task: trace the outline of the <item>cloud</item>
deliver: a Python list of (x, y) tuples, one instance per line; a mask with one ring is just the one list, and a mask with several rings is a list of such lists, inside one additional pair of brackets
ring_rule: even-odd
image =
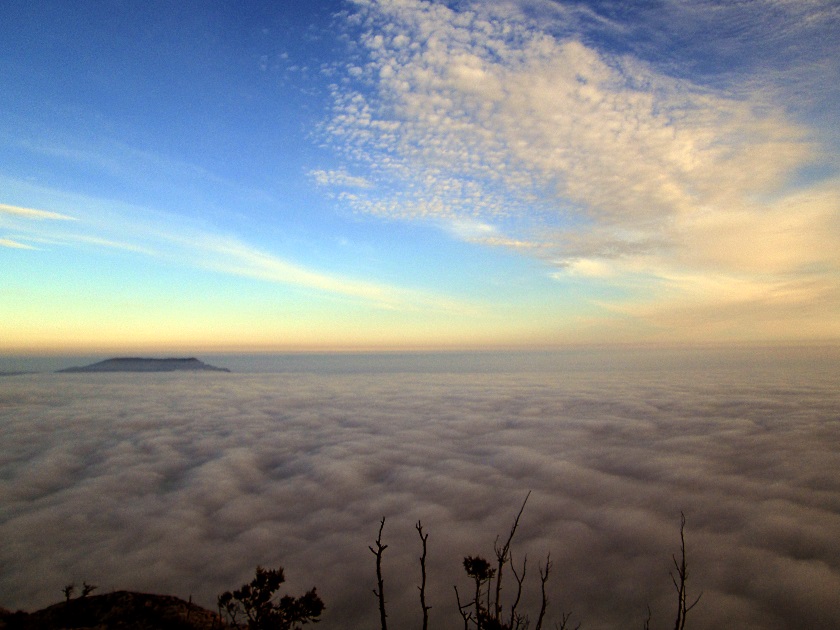
[(365, 177), (353, 176), (343, 170), (335, 170), (331, 171), (319, 170), (313, 170), (310, 174), (319, 185), (331, 187), (336, 186), (366, 189), (373, 186)]
[(672, 228), (674, 240), (686, 244), (681, 249), (681, 262), (697, 267), (724, 269), (755, 274), (789, 274), (816, 268), (840, 269), (840, 250), (835, 236), (840, 228), (840, 181), (832, 181), (803, 190), (799, 190), (761, 204), (745, 204), (728, 212), (700, 211), (676, 220)]
[[(743, 284), (757, 290), (768, 282), (812, 284), (825, 269), (838, 270), (840, 185), (832, 174), (811, 180), (801, 175), (816, 164), (831, 167), (813, 129), (794, 116), (782, 92), (781, 70), (763, 70), (745, 61), (735, 73), (703, 74), (685, 60), (681, 69), (668, 62), (672, 44), (654, 40), (653, 17), (640, 8), (619, 15), (552, 2), (464, 3), (455, 8), (435, 2), (360, 0), (355, 2), (365, 60), (353, 60), (345, 82), (333, 86), (334, 112), (322, 131), (354, 172), (365, 172), (373, 187), (341, 197), (356, 210), (384, 218), (437, 223), (466, 241), (511, 248), (543, 260), (553, 275), (592, 275), (594, 261), (599, 261), (596, 276), (619, 287), (643, 274), (655, 295), (666, 295), (675, 278), (707, 274), (740, 277)], [(665, 8), (680, 29), (690, 29), (693, 14), (701, 15), (713, 40), (713, 25), (742, 20), (743, 50), (763, 32), (773, 32), (792, 49), (807, 39), (800, 29), (823, 29), (838, 18), (836, 7), (820, 2), (810, 6), (778, 5), (777, 11), (807, 15), (811, 25), (792, 28), (769, 16), (756, 20), (754, 11), (705, 3), (700, 7), (673, 1)], [(480, 223), (493, 233), (480, 236), (458, 226)], [(614, 305), (632, 306), (635, 294), (626, 292)], [(642, 42), (620, 55), (618, 43)], [(820, 67), (830, 73), (831, 63), (807, 70), (812, 81)]]
[[(167, 264), (184, 265), (225, 274), (253, 278), (273, 283), (308, 288), (318, 292), (357, 299), (375, 307), (392, 310), (475, 313), (474, 307), (462, 301), (430, 292), (332, 274), (290, 261), (274, 253), (262, 250), (235, 236), (218, 234), (213, 225), (142, 207), (107, 200), (45, 191), (56, 198), (65, 206), (86, 208), (76, 219), (59, 213), (0, 205), (0, 210), (14, 217), (73, 219), (72, 227), (41, 224), (36, 225), (17, 223), (15, 227), (25, 234), (27, 241), (49, 244), (55, 247), (97, 247), (147, 256)], [(0, 244), (7, 247), (26, 246), (16, 241), (4, 239)]]
[(554, 275), (558, 279), (562, 278), (566, 273), (585, 277), (602, 278), (613, 277), (616, 273), (614, 266), (608, 261), (602, 259), (588, 258), (576, 260), (572, 262), (561, 272)]
[[(674, 614), (669, 555), (678, 550), (679, 510), (686, 511), (691, 592), (705, 592), (690, 624), (699, 630), (734, 625), (747, 628), (834, 628), (840, 619), (835, 597), (840, 579), (836, 424), (830, 421), (839, 401), (831, 370), (838, 357), (826, 350), (801, 353), (569, 353), (565, 355), (475, 355), (466, 371), (452, 367), (465, 359), (446, 355), (354, 369), (353, 359), (327, 376), (313, 357), (308, 368), (276, 374), (130, 376), (34, 375), (3, 381), (0, 436), (6, 446), (0, 459), (1, 606), (30, 608), (54, 602), (68, 581), (97, 583), (102, 591), (121, 588), (170, 592), (213, 608), (216, 594), (245, 582), (257, 564), (285, 566), (292, 593), (317, 585), (328, 606), (323, 628), (376, 626), (374, 562), (368, 549), (385, 514), (385, 577), (391, 623), (405, 628), (418, 620), (419, 543), (413, 524), (422, 519), (429, 538), (429, 597), (435, 627), (454, 627), (459, 623), (451, 585), (467, 586), (459, 561), (466, 554), (491, 555), (494, 536), (506, 533), (526, 491), (533, 490), (513, 548), (516, 562), (529, 555), (529, 573), (549, 550), (559, 569), (549, 583), (550, 617), (570, 609), (585, 627), (626, 627), (642, 621), (649, 603), (660, 626)], [(527, 608), (534, 611), (535, 570), (526, 581)]]
[(4, 238), (0, 238), (0, 247), (5, 247), (15, 249), (23, 249), (34, 250), (38, 248), (26, 244), (10, 239)]
[(188, 239), (169, 235), (166, 239), (179, 243), (187, 250), (192, 250), (196, 255), (191, 257), (193, 263), (219, 272), (309, 288), (322, 292), (358, 298), (383, 308), (401, 310), (431, 309), (437, 311), (453, 311), (465, 313), (474, 310), (465, 303), (443, 296), (323, 273), (289, 262), (271, 254), (259, 250), (236, 239), (219, 237), (207, 234), (195, 235)]
[(28, 219), (42, 220), (44, 219), (70, 221), (76, 220), (75, 218), (64, 214), (49, 211), (27, 208), (0, 203), (0, 213), (6, 214), (15, 217), (22, 217)]
[(469, 218), (455, 218), (439, 221), (440, 227), (459, 239), (464, 241), (488, 246), (524, 250), (538, 251), (546, 247), (545, 243), (521, 239), (503, 234), (496, 225), (475, 219)]
[[(769, 191), (812, 155), (802, 131), (775, 112), (760, 113), (757, 104), (700, 89), (687, 81), (667, 77), (631, 59), (612, 57), (575, 39), (557, 39), (522, 22), (485, 19), (473, 12), (458, 13), (441, 5), (420, 2), (388, 3), (366, 3), (371, 29), (363, 39), (372, 57), (367, 69), (374, 88), (373, 95), (336, 88), (336, 113), (327, 131), (347, 146), (346, 152), (370, 164), (378, 178), (400, 177), (409, 185), (409, 192), (392, 198), (371, 196), (367, 209), (390, 215), (399, 201), (404, 215), (485, 216), (519, 215), (528, 221), (535, 206), (554, 214), (579, 213), (598, 226), (631, 224), (638, 227), (714, 203), (727, 203), (745, 194)], [(413, 46), (391, 44), (398, 38), (410, 38)], [(541, 193), (551, 196), (543, 204), (535, 203)], [(383, 38), (381, 31), (398, 34)]]

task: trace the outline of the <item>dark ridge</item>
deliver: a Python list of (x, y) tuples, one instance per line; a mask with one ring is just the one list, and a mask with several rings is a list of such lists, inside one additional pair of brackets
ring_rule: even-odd
[(160, 372), (183, 371), (209, 371), (230, 372), (230, 370), (209, 365), (195, 358), (165, 358), (161, 359), (133, 357), (120, 357), (109, 359), (85, 366), (67, 368), (58, 371), (64, 373), (93, 372)]
[(0, 630), (56, 630), (68, 628), (118, 628), (122, 630), (208, 630), (215, 628), (220, 630), (229, 627), (221, 621), (217, 614), (194, 604), (172, 596), (140, 593), (125, 591), (118, 591), (112, 593), (71, 599), (31, 613), (10, 611), (0, 608)]

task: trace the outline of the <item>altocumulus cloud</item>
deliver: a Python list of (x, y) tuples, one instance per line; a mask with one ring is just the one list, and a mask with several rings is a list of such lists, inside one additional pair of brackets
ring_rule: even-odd
[[(644, 279), (644, 290), (607, 306), (657, 326), (667, 325), (677, 311), (700, 319), (721, 306), (740, 328), (755, 327), (756, 311), (772, 320), (776, 308), (802, 311), (810, 326), (835, 331), (830, 318), (809, 309), (815, 300), (837, 313), (838, 230), (840, 195), (836, 164), (827, 164), (828, 176), (790, 186), (804, 169), (825, 162), (825, 150), (814, 140), (818, 133), (790, 113), (803, 86), (784, 96), (782, 86), (808, 79), (817, 92), (838, 67), (822, 47), (807, 44), (816, 32), (828, 37), (838, 13), (824, 2), (797, 9), (784, 3), (760, 2), (748, 9), (676, 2), (664, 3), (669, 26), (674, 25), (673, 49), (639, 35), (663, 19), (641, 9), (624, 11), (627, 22), (565, 3), (529, 2), (447, 4), (423, 1), (356, 0), (350, 22), (359, 28), (362, 55), (344, 69), (344, 80), (333, 85), (334, 112), (324, 127), (325, 136), (369, 186), (366, 190), (349, 184), (343, 198), (360, 212), (391, 219), (458, 224), (470, 219), (493, 227), (493, 234), (465, 238), (492, 247), (506, 247), (541, 258), (559, 280), (574, 278), (583, 269), (602, 269), (588, 280), (622, 286)], [(712, 54), (697, 47), (709, 36), (728, 50), (729, 73), (707, 73), (702, 81), (689, 78), (700, 56)], [(765, 67), (746, 57), (751, 47), (775, 36), (779, 51)], [(698, 274), (738, 290), (712, 294), (693, 281)], [(793, 51), (804, 48), (817, 55), (811, 61)], [(777, 333), (771, 322), (761, 332)], [(342, 182), (332, 177), (331, 189)]]
[(0, 537), (0, 606), (32, 608), (56, 601), (64, 583), (86, 580), (105, 590), (122, 588), (173, 593), (212, 607), (217, 593), (242, 583), (257, 564), (286, 566), (291, 591), (318, 586), (328, 606), (323, 628), (376, 627), (372, 543), (381, 516), (385, 515), (385, 579), (390, 618), (397, 628), (418, 622), (419, 541), (413, 525), (421, 519), (429, 535), (430, 614), (436, 627), (457, 627), (452, 583), (466, 587), (459, 560), (468, 553), (491, 556), (494, 535), (505, 534), (527, 490), (532, 490), (513, 552), (517, 563), (528, 553), (532, 597), (537, 563), (549, 551), (557, 569), (549, 583), (550, 611), (573, 610), (589, 629), (639, 626), (650, 604), (656, 628), (671, 617), (670, 554), (678, 550), (679, 511), (686, 512), (691, 589), (704, 595), (691, 620), (692, 628), (835, 628), (840, 621), (840, 476), (836, 363), (807, 360), (785, 369), (771, 361), (722, 365), (713, 373), (665, 361), (658, 368), (591, 372), (578, 368), (545, 373), (370, 373), (321, 375), (313, 373), (147, 376), (30, 375), (0, 382)]

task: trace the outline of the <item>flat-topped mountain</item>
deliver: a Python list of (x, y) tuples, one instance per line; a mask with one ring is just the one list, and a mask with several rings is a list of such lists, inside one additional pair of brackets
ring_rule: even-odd
[(121, 357), (105, 360), (85, 366), (73, 367), (59, 370), (59, 372), (148, 372), (195, 371), (212, 371), (229, 372), (230, 370), (209, 365), (195, 358), (165, 358), (161, 359), (151, 358)]

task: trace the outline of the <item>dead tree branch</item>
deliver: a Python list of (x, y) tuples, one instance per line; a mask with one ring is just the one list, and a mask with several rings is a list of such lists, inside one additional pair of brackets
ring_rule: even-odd
[(552, 565), (550, 558), (550, 552), (547, 556), (544, 570), (540, 566), (539, 571), (541, 583), (541, 606), (535, 629), (536, 630), (541, 630), (548, 603), (545, 586), (549, 576)]
[(387, 546), (382, 544), (382, 533), (385, 521), (384, 515), (381, 520), (378, 536), (375, 543), (377, 548), (375, 549), (369, 545), (370, 550), (376, 557), (377, 588), (372, 591), (378, 597), (379, 606), (381, 630), (387, 630), (386, 614), (384, 592), (384, 584), (382, 574), (381, 562), (383, 553)]
[(457, 586), (454, 586), (458, 608), (464, 622), (464, 630), (469, 630), (469, 624), (472, 619), (472, 615), (469, 608), (473, 605), (472, 601), (465, 604), (461, 604), (460, 598)]
[(419, 587), (421, 608), (423, 612), (423, 619), (422, 630), (428, 630), (428, 612), (431, 607), (426, 604), (425, 594), (426, 580), (426, 567), (427, 545), (428, 534), (424, 534), (421, 522), (419, 520), (415, 526), (422, 543), (422, 556), (420, 557), (421, 575), (421, 583)]
[[(571, 618), (572, 612), (571, 612), (561, 614), (561, 620), (559, 624), (555, 624), (556, 630), (567, 630), (567, 626)], [(582, 624), (578, 623), (573, 630), (580, 630), (581, 625)]]
[(510, 559), (510, 547), (521, 517), (531, 492), (529, 491), (524, 500), (510, 530), (509, 535), (505, 543), (502, 547), (498, 547), (498, 537), (494, 546), (497, 562), (497, 567), (495, 589), (494, 618), (497, 622), (500, 619), (502, 610), (501, 596), (503, 567)]
[[(517, 593), (514, 601), (511, 606), (510, 616), (508, 626), (511, 628), (518, 627), (518, 618), (516, 612), (518, 606), (521, 599), (523, 584), (526, 575), (527, 567), (527, 554), (523, 559), (522, 573), (521, 576), (517, 573), (511, 558), (511, 570), (517, 583)], [(515, 627), (515, 622), (517, 622)]]
[(677, 612), (675, 621), (674, 630), (684, 630), (688, 612), (696, 606), (702, 596), (702, 592), (690, 605), (688, 601), (686, 584), (688, 575), (687, 568), (684, 531), (686, 522), (685, 515), (681, 511), (681, 524), (680, 528), (681, 554), (679, 562), (675, 556), (672, 557), (677, 574), (671, 573), (672, 581), (677, 592), (678, 600)]

